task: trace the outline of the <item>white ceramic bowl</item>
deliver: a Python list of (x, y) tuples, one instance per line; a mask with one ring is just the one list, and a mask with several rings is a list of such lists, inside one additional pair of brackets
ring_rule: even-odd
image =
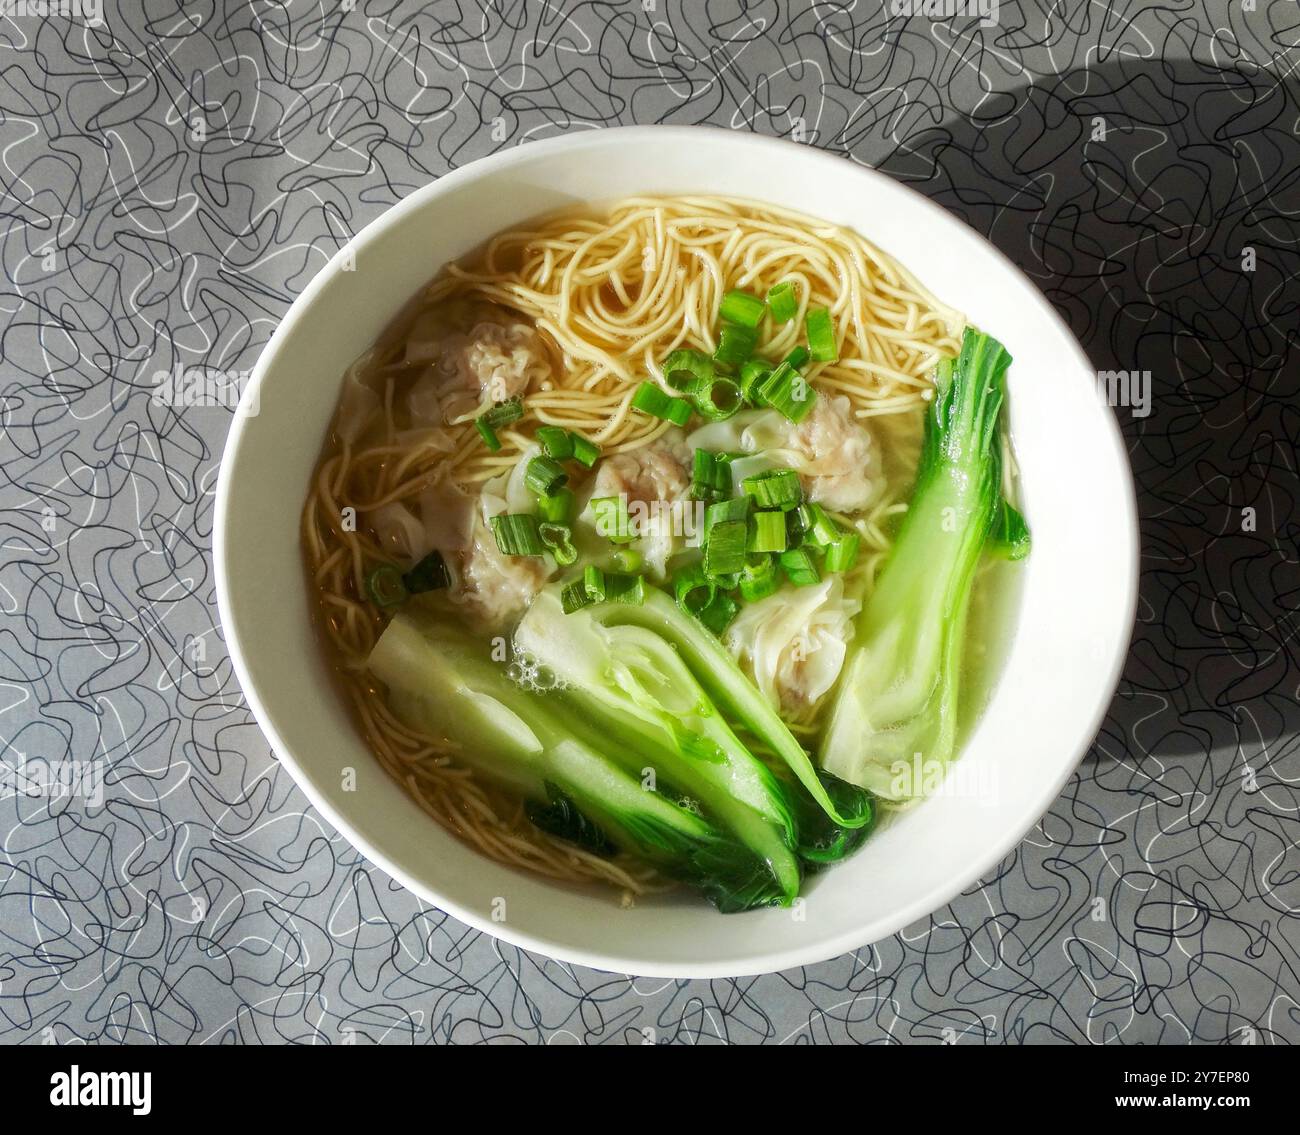
[[(1137, 535), (1132, 483), (1121, 437), (1080, 347), (1034, 285), (987, 242), (937, 206), (888, 178), (810, 147), (714, 129), (641, 127), (581, 133), (534, 143), (473, 163), (417, 191), (365, 228), (348, 246), (356, 270), (343, 271), (343, 253), (317, 275), (291, 308), (260, 358), (244, 400), (260, 412), (237, 417), (224, 454), (217, 496), (215, 559), (219, 600), (229, 651), (250, 705), (276, 754), (320, 812), (369, 859), (430, 903), (481, 930), (553, 957), (604, 969), (651, 976), (714, 977), (765, 972), (827, 959), (894, 933), (949, 901), (1007, 854), (1051, 805), (1095, 735), (1115, 687), (1130, 637), (1136, 597)], [(335, 693), (313, 636), (299, 542), (299, 515), (347, 364), (367, 348), (402, 305), (445, 264), (508, 226), (561, 206), (643, 194), (707, 193), (763, 200), (854, 228), (904, 262), (934, 292), (1005, 343), (1015, 358), (1009, 377), (1011, 417), (1034, 546), (1024, 570), (1018, 622), (1000, 683), (957, 764), (968, 792), (941, 794), (884, 827), (852, 859), (812, 881), (799, 908), (723, 916), (689, 894), (644, 902), (624, 911), (611, 896), (568, 889), (505, 868), (476, 854), (427, 817), (374, 762)], [(344, 791), (343, 768), (357, 769), (355, 791)]]

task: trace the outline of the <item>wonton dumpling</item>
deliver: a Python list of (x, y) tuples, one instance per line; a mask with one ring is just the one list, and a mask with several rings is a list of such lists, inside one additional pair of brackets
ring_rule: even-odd
[(833, 687), (842, 667), (860, 603), (844, 596), (842, 578), (833, 574), (815, 585), (798, 588), (786, 586), (766, 598), (744, 605), (724, 635), (724, 644), (778, 712), (797, 718), (813, 706)]

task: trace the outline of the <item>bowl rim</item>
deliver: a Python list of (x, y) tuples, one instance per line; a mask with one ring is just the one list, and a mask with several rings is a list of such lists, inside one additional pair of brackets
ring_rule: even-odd
[(1126, 570), (1124, 623), (1129, 627), (1110, 659), (1103, 690), (1088, 716), (1091, 725), (1047, 793), (960, 873), (875, 923), (803, 946), (751, 955), (736, 962), (664, 963), (588, 950), (504, 923), (494, 923), (440, 895), (377, 850), (321, 792), (280, 735), (250, 676), (231, 607), (226, 545), (231, 480), (249, 419), (242, 409), (257, 396), (293, 325), (314, 302), (340, 265), (427, 202), (467, 182), (530, 160), (540, 153), (602, 146), (613, 138), (645, 137), (647, 146), (699, 140), (701, 134), (712, 135), (718, 145), (743, 145), (769, 152), (770, 160), (782, 161), (798, 153), (800, 162), (840, 170), (846, 164), (885, 193), (908, 198), (911, 206), (947, 225), (956, 225), (1002, 267), (1027, 284), (1039, 311), (1067, 341), (1075, 364), (1091, 374), (1095, 369), (1073, 332), (1029, 276), (977, 230), (918, 191), (869, 166), (804, 143), (713, 126), (640, 125), (586, 129), (530, 142), (471, 161), (412, 191), (361, 228), (317, 272), (285, 312), (255, 363), (223, 447), (215, 495), (213, 553), (217, 603), (228, 654), (247, 704), (275, 756), (314, 807), (364, 857), (419, 898), (487, 935), (556, 960), (608, 972), (659, 978), (706, 979), (758, 975), (827, 961), (891, 936), (950, 902), (1018, 846), (1045, 815), (1090, 749), (1104, 720), (1127, 660), (1136, 618), (1140, 561), (1140, 535), (1135, 487), (1127, 449), (1115, 415), (1107, 410), (1104, 429), (1123, 485), (1123, 527), (1130, 537), (1130, 553), (1115, 565)]

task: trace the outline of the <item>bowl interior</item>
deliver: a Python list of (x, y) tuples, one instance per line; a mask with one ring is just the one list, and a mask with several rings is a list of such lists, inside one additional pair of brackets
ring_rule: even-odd
[[(524, 146), (449, 175), (389, 211), (352, 241), (355, 269), (341, 256), (320, 273), (293, 307), (258, 364), (248, 396), (259, 412), (237, 417), (222, 466), (216, 535), (219, 596), (229, 647), (251, 706), (281, 760), (327, 817), (373, 861), (432, 903), (481, 929), (561, 959), (642, 975), (711, 976), (758, 972), (824, 959), (892, 933), (950, 899), (1012, 848), (1052, 802), (1093, 736), (1115, 684), (1133, 620), (1136, 544), (1131, 482), (1120, 437), (1079, 346), (1033, 286), (981, 238), (923, 198), (877, 174), (803, 146), (707, 129), (636, 128), (592, 133)], [(426, 816), (375, 763), (334, 691), (313, 634), (299, 543), (299, 514), (347, 363), (367, 348), (403, 303), (443, 265), (507, 226), (566, 204), (644, 193), (706, 193), (754, 198), (853, 227), (902, 261), (935, 293), (1006, 343), (1015, 360), (1010, 373), (1011, 423), (1035, 547), (1023, 570), (1018, 619), (997, 687), (944, 791), (880, 830), (854, 858), (813, 881), (796, 909), (723, 917), (689, 896), (645, 901), (626, 911), (604, 894), (558, 887), (480, 858)]]

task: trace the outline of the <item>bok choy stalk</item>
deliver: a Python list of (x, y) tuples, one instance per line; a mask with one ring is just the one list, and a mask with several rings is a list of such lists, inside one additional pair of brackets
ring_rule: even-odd
[(670, 643), (650, 628), (616, 624), (610, 615), (636, 609), (632, 604), (603, 603), (565, 614), (558, 589), (554, 585), (538, 594), (515, 633), (516, 650), (550, 670), (561, 682), (553, 697), (575, 728), (637, 779), (652, 775), (660, 789), (684, 794), (752, 851), (768, 868), (771, 880), (756, 892), (712, 890), (711, 899), (724, 910), (742, 909), (771, 902), (773, 889), (785, 906), (798, 894), (800, 873), (791, 803), (782, 784), (740, 741)]
[[(996, 339), (967, 327), (958, 359), (941, 361), (937, 370), (935, 397), (928, 410), (917, 483), (894, 548), (858, 620), (853, 644), (819, 749), (821, 765), (825, 770), (891, 801), (921, 796), (923, 776), (914, 779), (916, 753), (926, 769), (942, 768), (953, 758), (965, 624), (974, 574), (1001, 509), (1001, 439), (999, 419), (1010, 356)], [(1027, 528), (1006, 540), (1027, 547)]]
[(666, 874), (701, 888), (709, 897), (742, 895), (755, 906), (785, 899), (785, 892), (773, 885), (766, 865), (727, 831), (643, 784), (573, 732), (559, 716), (551, 697), (521, 688), (507, 676), (504, 665), (490, 657), (491, 645), (410, 607), (394, 617), (372, 650), (367, 666), (388, 688), (389, 704), (395, 715), (413, 729), (450, 740), (460, 761), (531, 798), (529, 814), (540, 827), (598, 852), (621, 848), (660, 868)]

